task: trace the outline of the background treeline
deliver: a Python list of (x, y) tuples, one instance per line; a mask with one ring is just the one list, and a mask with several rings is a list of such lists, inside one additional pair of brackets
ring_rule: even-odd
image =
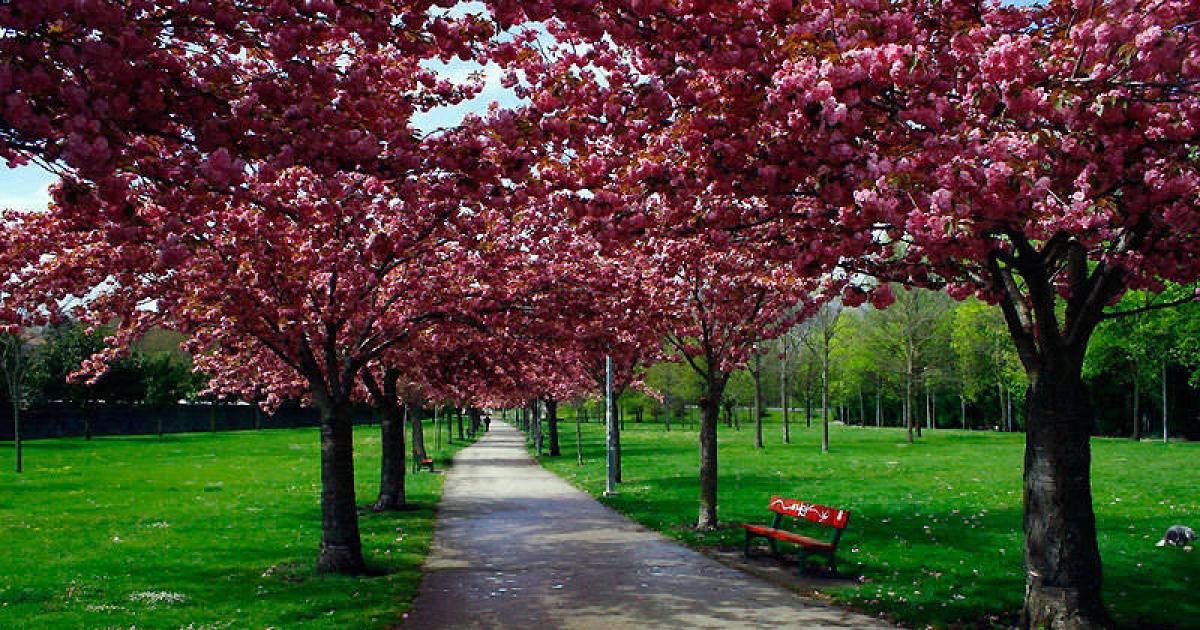
[[(845, 309), (834, 303), (778, 339), (761, 343), (759, 359), (733, 375), (723, 405), (727, 424), (751, 423), (757, 381), (763, 408), (781, 408), (785, 391), (793, 422), (819, 422), (822, 405), (823, 357), (828, 350), (829, 406), (832, 420), (871, 426), (906, 426), (907, 412), (921, 428), (1023, 430), (1026, 380), (999, 309), (974, 298), (958, 302), (941, 292), (895, 288), (897, 303), (882, 311), (869, 306)], [(1096, 435), (1162, 438), (1164, 416), (1170, 436), (1200, 439), (1200, 304), (1187, 303), (1105, 321), (1089, 348), (1085, 369), (1096, 415)], [(80, 363), (104, 347), (104, 329), (88, 333), (83, 325), (68, 322), (43, 330), (29, 346), (22, 387), (22, 408), (33, 412), (28, 429), (36, 433), (39, 416), (54, 424), (48, 434), (92, 432), (91, 415), (109, 427), (101, 433), (152, 432), (146, 421), (126, 423), (103, 422), (104, 410), (121, 409), (125, 415), (163, 412), (181, 402), (204, 404), (205, 375), (194, 373), (190, 357), (179, 349), (180, 335), (157, 329), (94, 384), (74, 383), (68, 378)], [(624, 419), (692, 426), (702, 386), (692, 370), (680, 362), (664, 361), (647, 368), (645, 382), (662, 400), (631, 389), (621, 397)], [(1171, 291), (1156, 297), (1134, 291), (1112, 308), (1116, 312), (1140, 310), (1155, 299), (1170, 303)], [(218, 407), (211, 425), (232, 428), (259, 424), (258, 418), (226, 423), (227, 411)], [(0, 418), (11, 416), (11, 391), (0, 387)], [(168, 422), (167, 433), (203, 421)], [(583, 406), (583, 414), (602, 420), (602, 409)], [(306, 415), (289, 405), (286, 414)], [(297, 417), (294, 421), (306, 425), (310, 419)]]
[[(196, 400), (206, 384), (206, 377), (194, 372), (190, 357), (179, 349), (180, 335), (156, 329), (140, 341), (131, 353), (113, 363), (108, 371), (94, 383), (73, 382), (68, 376), (79, 369), (81, 363), (105, 348), (104, 338), (112, 331), (99, 329), (88, 332), (87, 327), (71, 320), (39, 331), (25, 342), (26, 363), (23, 367), (21, 395), (23, 408), (34, 408), (51, 403), (63, 403), (83, 409), (93, 408), (100, 405), (131, 405), (162, 408), (184, 400)], [(6, 386), (0, 393), (5, 408), (11, 406), (12, 394)]]
[[(829, 406), (832, 420), (871, 426), (906, 426), (906, 408), (920, 427), (1008, 430), (1023, 431), (1026, 378), (999, 309), (974, 298), (958, 301), (941, 292), (895, 288), (897, 303), (882, 311), (867, 305), (852, 309), (833, 304), (780, 338), (760, 344), (761, 359), (733, 375), (724, 402), (730, 423), (751, 422), (756, 376), (765, 407), (781, 408), (785, 384), (793, 422), (820, 422), (823, 355), (828, 345)], [(1097, 417), (1094, 433), (1101, 435), (1161, 438), (1165, 403), (1168, 432), (1173, 437), (1200, 438), (1200, 305), (1189, 303), (1105, 321), (1090, 346), (1085, 371)], [(662, 402), (637, 391), (624, 395), (623, 406), (629, 419), (639, 415), (646, 421), (692, 422), (701, 386), (691, 370), (681, 363), (662, 362), (648, 368), (645, 383), (662, 397)], [(1170, 292), (1156, 298), (1135, 291), (1113, 307), (1113, 311), (1136, 310), (1155, 300), (1170, 301)]]

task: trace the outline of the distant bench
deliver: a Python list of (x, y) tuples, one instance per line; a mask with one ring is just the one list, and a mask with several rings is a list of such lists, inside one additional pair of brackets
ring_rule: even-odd
[(422, 468), (428, 468), (429, 472), (434, 472), (434, 464), (433, 459), (426, 457), (422, 457), (420, 451), (414, 448), (412, 453), (413, 467), (413, 472), (416, 473)]
[[(849, 520), (850, 511), (820, 505), (800, 500), (773, 496), (767, 509), (775, 513), (770, 527), (743, 523), (738, 526), (746, 530), (744, 553), (750, 556), (752, 539), (763, 538), (767, 539), (772, 552), (778, 554), (777, 541), (784, 541), (798, 545), (799, 549), (797, 556), (801, 571), (805, 570), (809, 555), (825, 556), (830, 570), (836, 573), (835, 553), (844, 530)], [(787, 529), (783, 525), (799, 523), (801, 519), (823, 526), (835, 528), (832, 539), (828, 541), (819, 540)], [(786, 522), (784, 517), (789, 517)]]

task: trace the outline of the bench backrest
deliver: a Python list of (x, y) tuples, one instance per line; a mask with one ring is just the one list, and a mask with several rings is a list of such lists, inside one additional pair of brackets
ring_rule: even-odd
[(805, 501), (774, 496), (770, 500), (768, 509), (778, 514), (798, 518), (802, 518), (821, 525), (842, 529), (846, 527), (850, 515), (849, 511), (820, 505)]

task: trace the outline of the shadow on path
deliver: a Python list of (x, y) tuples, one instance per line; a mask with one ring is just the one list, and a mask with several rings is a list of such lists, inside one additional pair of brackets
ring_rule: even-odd
[(807, 628), (891, 628), (875, 619), (800, 599), (795, 594), (728, 567), (633, 523), (534, 463), (525, 450), (523, 434), (506, 424), (494, 421), (491, 431), (480, 441), (459, 453), (447, 477), (433, 544), (425, 566), (426, 574), (405, 628), (593, 628), (611, 630), (624, 627), (705, 628), (802, 627)]

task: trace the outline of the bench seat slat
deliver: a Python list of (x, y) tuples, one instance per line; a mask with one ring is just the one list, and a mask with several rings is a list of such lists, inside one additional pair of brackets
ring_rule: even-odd
[(832, 543), (818, 540), (792, 532), (785, 530), (762, 526), (746, 524), (740, 524), (742, 528), (759, 535), (795, 543), (807, 548), (825, 551), (832, 551), (835, 547)]

